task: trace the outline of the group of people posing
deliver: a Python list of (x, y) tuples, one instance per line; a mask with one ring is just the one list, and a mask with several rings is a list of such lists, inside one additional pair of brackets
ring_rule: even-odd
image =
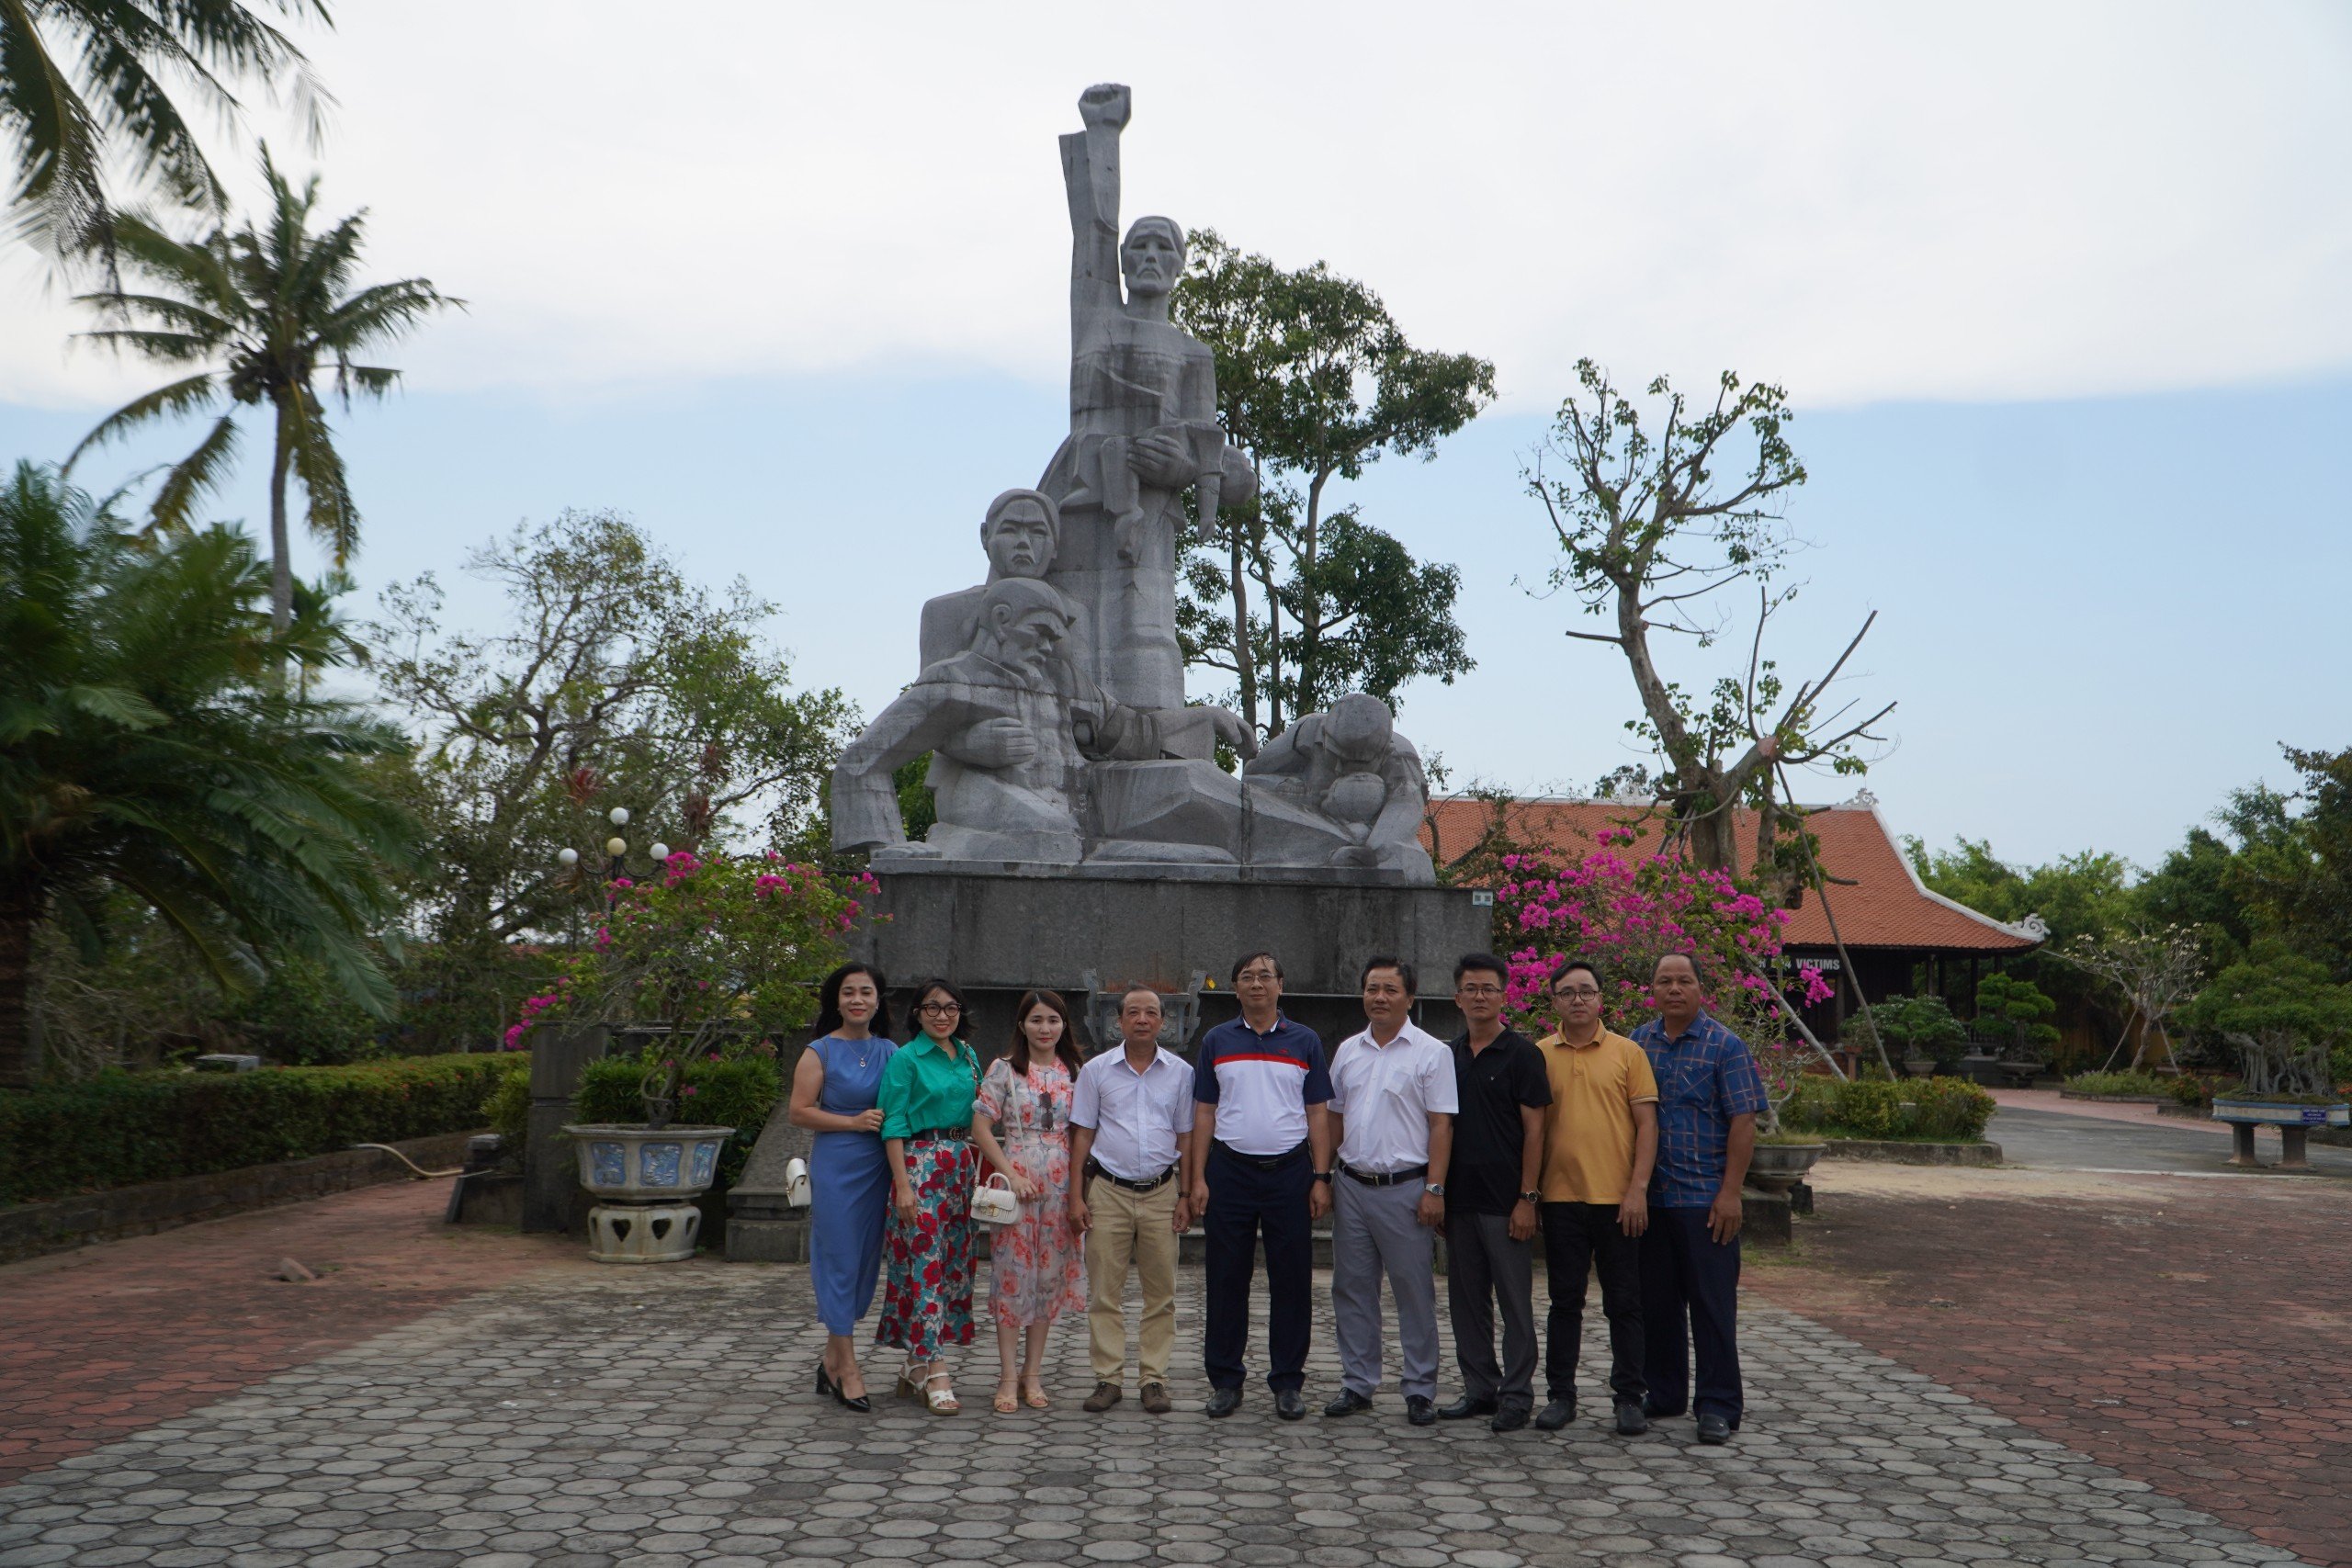
[[(946, 1353), (973, 1338), (972, 1189), (1001, 1175), (1019, 1200), (1018, 1217), (992, 1233), (989, 1298), (1001, 1361), (994, 1409), (1049, 1408), (1041, 1371), (1049, 1325), (1064, 1313), (1087, 1313), (1094, 1387), (1082, 1408), (1102, 1413), (1125, 1397), (1125, 1291), (1132, 1274), (1143, 1301), (1136, 1358), (1143, 1409), (1169, 1412), (1179, 1237), (1199, 1222), (1207, 1241), (1203, 1357), (1214, 1418), (1242, 1404), (1252, 1280), (1261, 1240), (1270, 1291), (1266, 1382), (1281, 1419), (1304, 1417), (1315, 1221), (1331, 1217), (1331, 1291), (1342, 1384), (1322, 1411), (1334, 1419), (1370, 1410), (1383, 1380), (1384, 1279), (1396, 1320), (1400, 1390), (1412, 1424), (1484, 1417), (1494, 1431), (1563, 1428), (1577, 1413), (1576, 1372), (1589, 1278), (1597, 1272), (1609, 1331), (1611, 1422), (1625, 1437), (1690, 1413), (1700, 1442), (1725, 1443), (1743, 1415), (1735, 1318), (1743, 1183), (1765, 1094), (1747, 1046), (1707, 1012), (1691, 957), (1668, 953), (1647, 979), (1657, 1015), (1623, 1036), (1607, 1028), (1600, 971), (1569, 958), (1547, 976), (1554, 1030), (1534, 1042), (1504, 1023), (1508, 965), (1489, 953), (1464, 955), (1453, 978), (1464, 1030), (1449, 1044), (1412, 1022), (1418, 979), (1410, 964), (1375, 956), (1361, 974), (1365, 1028), (1333, 1048), (1282, 1011), (1283, 968), (1273, 953), (1256, 952), (1232, 968), (1240, 1016), (1204, 1032), (1193, 1064), (1162, 1047), (1159, 994), (1138, 987), (1120, 999), (1120, 1047), (1082, 1059), (1068, 1005), (1049, 990), (1023, 995), (1010, 1050), (985, 1068), (963, 1032), (964, 998), (944, 979), (919, 986), (912, 1038), (892, 1044), (882, 975), (853, 963), (824, 981), (818, 1035), (794, 1073), (790, 1118), (813, 1133), (811, 1274), (828, 1338), (816, 1389), (858, 1412), (872, 1408), (854, 1338), (882, 1284), (877, 1344), (904, 1352), (896, 1391), (944, 1416), (959, 1410)], [(1441, 1407), (1433, 1244), (1442, 1235), (1460, 1395)], [(1536, 1409), (1533, 1270), (1539, 1235), (1550, 1280), (1544, 1404)]]

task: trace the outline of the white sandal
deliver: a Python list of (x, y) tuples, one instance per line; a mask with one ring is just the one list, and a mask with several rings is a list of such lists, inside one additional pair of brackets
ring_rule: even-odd
[(950, 1373), (939, 1372), (926, 1379), (923, 1393), (924, 1401), (933, 1415), (951, 1416), (958, 1413), (961, 1407), (951, 1386), (943, 1388), (930, 1386), (934, 1382), (950, 1378)]

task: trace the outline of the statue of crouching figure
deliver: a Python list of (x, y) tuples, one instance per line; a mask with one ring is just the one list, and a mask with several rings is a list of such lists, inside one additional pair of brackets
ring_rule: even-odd
[[(1162, 739), (1155, 721), (1074, 679), (1064, 653), (1076, 627), (1073, 606), (1058, 591), (1036, 578), (1009, 577), (987, 585), (958, 609), (968, 612), (969, 647), (933, 662), (846, 748), (832, 774), (831, 795), (835, 848), (869, 850), (879, 862), (914, 859), (1075, 863), (1086, 851), (1078, 810), (1083, 768), (1090, 758), (1157, 757)], [(933, 753), (928, 777), (938, 816), (925, 842), (906, 841), (892, 772), (927, 752)]]
[(1398, 873), (1410, 884), (1433, 883), (1433, 864), (1418, 840), (1426, 811), (1426, 778), (1415, 748), (1396, 731), (1387, 705), (1368, 694), (1353, 694), (1338, 699), (1328, 711), (1306, 715), (1275, 736), (1244, 769), (1252, 790), (1265, 790), (1330, 825), (1331, 834), (1317, 846), (1324, 863), (1338, 867)]

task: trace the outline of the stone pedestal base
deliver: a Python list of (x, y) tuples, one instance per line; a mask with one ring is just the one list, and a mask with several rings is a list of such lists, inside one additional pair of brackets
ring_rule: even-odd
[(596, 1204), (588, 1211), (591, 1260), (608, 1263), (642, 1264), (683, 1261), (695, 1256), (702, 1219), (698, 1207), (691, 1201), (641, 1204)]
[(1460, 955), (1491, 946), (1491, 907), (1475, 904), (1470, 890), (1413, 886), (1376, 871), (1340, 880), (1332, 874), (1201, 865), (1074, 867), (902, 866), (882, 869), (875, 910), (889, 918), (860, 930), (857, 955), (876, 964), (890, 979), (894, 1008), (903, 1010), (906, 990), (931, 975), (945, 976), (964, 989), (971, 1005), (968, 1035), (987, 1055), (1001, 1052), (1012, 1035), (1012, 1010), (1023, 989), (1059, 990), (1084, 1020), (1088, 994), (1139, 983), (1170, 993), (1200, 992), (1199, 1027), (1234, 1016), (1227, 979), (1234, 959), (1253, 949), (1272, 949), (1284, 966), (1284, 1011), (1334, 1041), (1363, 1026), (1358, 1001), (1362, 964), (1375, 953), (1400, 957), (1420, 971), (1421, 1025), (1443, 1036), (1458, 1027), (1450, 1001), (1452, 965)]

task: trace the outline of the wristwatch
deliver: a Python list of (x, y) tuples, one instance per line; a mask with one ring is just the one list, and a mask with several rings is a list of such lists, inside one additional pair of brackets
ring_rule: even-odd
[(1334, 1180), (1334, 1172), (1328, 1170), (1313, 1172), (1313, 1179), (1318, 1182), (1329, 1183)]
[(1527, 1190), (1519, 1193), (1520, 1201), (1532, 1204), (1540, 1204), (1541, 1197), (1540, 1190)]
[(1435, 1196), (1443, 1197), (1446, 1191), (1445, 1185), (1442, 1182), (1425, 1183), (1424, 1190), (1426, 1194)]

